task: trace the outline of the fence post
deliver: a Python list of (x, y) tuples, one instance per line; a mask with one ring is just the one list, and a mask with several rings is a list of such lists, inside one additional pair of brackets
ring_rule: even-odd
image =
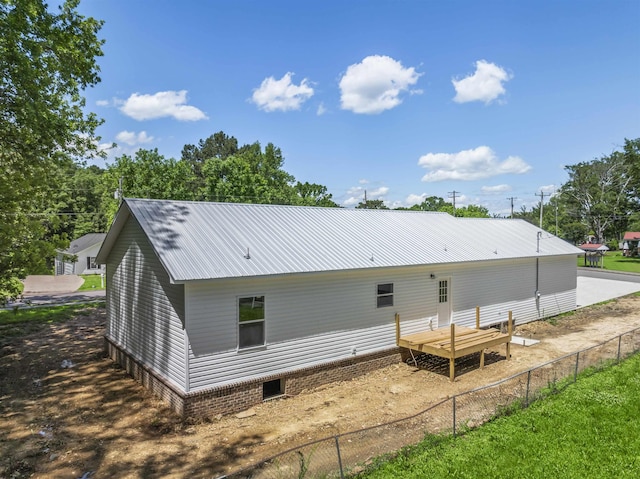
[(453, 420), (453, 436), (455, 439), (456, 435), (456, 397), (454, 394), (452, 404), (452, 408), (453, 414), (452, 412)]
[(574, 374), (574, 384), (577, 380), (577, 376), (579, 364), (579, 360), (580, 352), (578, 351), (576, 355), (576, 362)]
[(531, 369), (529, 369), (527, 376), (526, 396), (525, 401), (525, 407), (528, 407), (529, 403), (529, 393), (530, 385), (531, 373)]
[(618, 340), (617, 358), (617, 362), (619, 363), (620, 362), (621, 348), (621, 341), (622, 335), (619, 335)]
[(337, 453), (339, 467), (340, 473), (340, 479), (344, 479), (343, 469), (339, 444), (338, 436), (334, 436)]

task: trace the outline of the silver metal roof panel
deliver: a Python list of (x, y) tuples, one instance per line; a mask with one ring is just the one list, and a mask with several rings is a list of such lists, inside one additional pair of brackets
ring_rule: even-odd
[(125, 199), (100, 253), (101, 258), (107, 255), (117, 235), (129, 213), (136, 218), (167, 271), (174, 282), (210, 279), (417, 265), (450, 263), (539, 256), (581, 254), (581, 250), (523, 220), (456, 218), (444, 213), (410, 211), (328, 208), (228, 203), (190, 202), (161, 200)]

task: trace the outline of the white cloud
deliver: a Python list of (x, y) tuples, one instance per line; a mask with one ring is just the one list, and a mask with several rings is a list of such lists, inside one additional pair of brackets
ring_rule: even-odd
[(489, 186), (485, 186), (481, 187), (481, 191), (486, 194), (499, 194), (511, 191), (512, 189), (510, 185), (504, 184), (499, 184), (501, 185)]
[(428, 194), (424, 193), (420, 195), (414, 194), (409, 194), (406, 198), (404, 202), (406, 206), (410, 207), (416, 204), (421, 204), (427, 197), (427, 195)]
[(343, 201), (342, 205), (346, 207), (358, 205), (362, 200), (363, 202), (363, 198), (359, 197), (354, 197), (352, 196)]
[(533, 168), (519, 157), (511, 156), (501, 162), (490, 147), (481, 146), (474, 149), (461, 151), (457, 153), (428, 153), (420, 158), (418, 164), (429, 171), (421, 180), (427, 182), (433, 182), (449, 180), (458, 180), (467, 181), (483, 179), (503, 174), (525, 174)]
[(556, 186), (553, 184), (549, 185), (540, 186), (537, 191), (542, 191), (545, 195), (547, 194), (551, 195), (555, 193), (556, 191)]
[(476, 72), (460, 80), (452, 79), (456, 94), (454, 101), (458, 103), (463, 103), (475, 101), (481, 101), (488, 104), (507, 92), (506, 91), (503, 84), (513, 78), (514, 76), (499, 66), (484, 60), (476, 61)]
[[(455, 200), (456, 208), (466, 206), (471, 203), (470, 199), (467, 195), (461, 194), (458, 193), (460, 192), (456, 192)], [(453, 197), (451, 196), (446, 197), (448, 198), (444, 198), (446, 202), (453, 204)]]
[(197, 108), (187, 104), (187, 90), (169, 91), (158, 92), (151, 95), (134, 93), (126, 100), (122, 104), (120, 110), (126, 115), (139, 121), (167, 117), (172, 117), (179, 121), (195, 121), (208, 119), (204, 112)]
[[(349, 196), (341, 202), (343, 206), (354, 206), (364, 201), (365, 195), (365, 191), (367, 200), (382, 200), (386, 202), (384, 198), (389, 192), (389, 188), (385, 186), (381, 186), (377, 188), (371, 189), (365, 188), (361, 186), (354, 186), (349, 189), (346, 194)], [(359, 180), (359, 184), (365, 184), (369, 182), (366, 180)]]
[(364, 58), (361, 63), (354, 64), (349, 66), (339, 82), (341, 93), (341, 108), (355, 113), (366, 114), (377, 114), (395, 107), (402, 103), (400, 96), (402, 92), (420, 93), (420, 90), (410, 90), (411, 86), (416, 84), (422, 74), (416, 72), (414, 67), (406, 68), (399, 62), (387, 56), (374, 55)]
[(304, 78), (298, 86), (291, 82), (292, 73), (288, 71), (279, 81), (273, 77), (269, 77), (263, 80), (259, 88), (255, 89), (252, 96), (252, 100), (261, 110), (269, 112), (276, 111), (282, 111), (299, 110), (303, 103), (313, 96), (314, 92), (313, 88), (309, 84), (308, 79)]
[(107, 100), (97, 100), (96, 103), (97, 106), (103, 106), (101, 107), (109, 106), (110, 102)]
[(393, 201), (386, 201), (384, 202), (387, 207), (391, 209), (396, 209), (407, 206), (403, 201), (399, 200), (395, 200)]
[(367, 195), (368, 199), (383, 199), (380, 197), (382, 197), (388, 194), (389, 190), (389, 188), (383, 186), (376, 189), (371, 190), (367, 190)]
[(320, 116), (324, 115), (327, 111), (327, 110), (323, 103), (320, 103), (320, 104), (317, 109), (317, 115)]
[(130, 146), (147, 143), (153, 141), (154, 137), (147, 135), (146, 131), (141, 131), (140, 133), (130, 132), (125, 130), (120, 132), (116, 135), (116, 140), (119, 142), (124, 143)]

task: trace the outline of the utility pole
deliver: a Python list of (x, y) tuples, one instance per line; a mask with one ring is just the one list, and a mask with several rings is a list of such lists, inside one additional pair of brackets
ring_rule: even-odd
[(545, 193), (541, 190), (539, 194), (535, 194), (536, 196), (540, 196), (540, 215), (539, 226), (542, 230), (543, 209), (544, 197), (546, 196), (550, 196), (550, 193)]
[(448, 192), (449, 196), (449, 198), (452, 198), (453, 200), (453, 205), (454, 215), (455, 217), (456, 207), (456, 197), (462, 192), (456, 191), (455, 190), (451, 192)]
[(557, 237), (558, 233), (558, 199), (556, 195), (555, 188), (554, 191), (553, 197), (555, 201), (555, 234)]
[(122, 188), (123, 181), (123, 177), (120, 177), (119, 180), (118, 187), (114, 193), (114, 198), (119, 200), (119, 204), (122, 203), (123, 195), (123, 186)]
[(509, 197), (506, 199), (510, 200), (511, 210), (511, 214), (510, 218), (513, 219), (514, 211), (514, 200), (516, 200), (519, 198), (515, 197)]

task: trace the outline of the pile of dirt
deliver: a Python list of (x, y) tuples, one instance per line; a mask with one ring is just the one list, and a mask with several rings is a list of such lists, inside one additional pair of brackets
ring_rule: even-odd
[(512, 346), (512, 360), (504, 361), (504, 346), (487, 353), (484, 370), (480, 370), (477, 354), (456, 362), (456, 382), (450, 383), (448, 376), (448, 363), (434, 357), (422, 357), (417, 366), (399, 363), (363, 376), (306, 391), (297, 396), (266, 402), (241, 415), (219, 416), (194, 423), (184, 422), (103, 355), (104, 309), (88, 308), (74, 319), (62, 324), (52, 324), (44, 330), (13, 341), (0, 351), (0, 477), (13, 478), (81, 477), (89, 472), (91, 478), (164, 477), (214, 477), (311, 440), (375, 425), (414, 414), (442, 399), (509, 376), (555, 358), (583, 349), (640, 326), (640, 297), (630, 296), (602, 305), (583, 309), (553, 320), (531, 323), (516, 327), (516, 335), (541, 340), (534, 347)]

